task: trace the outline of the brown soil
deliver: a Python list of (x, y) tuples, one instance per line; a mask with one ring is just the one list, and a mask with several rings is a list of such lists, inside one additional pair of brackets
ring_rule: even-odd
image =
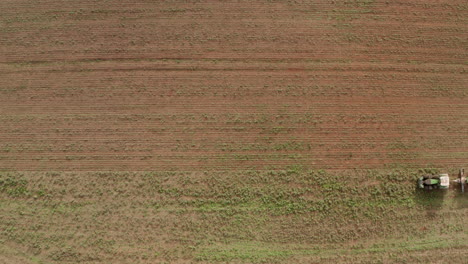
[(466, 163), (467, 134), (466, 69), (463, 56), (466, 45), (462, 29), (466, 21), (461, 12), (454, 15), (464, 2), (425, 1), (424, 5), (411, 2), (341, 3), (259, 3), (253, 6), (243, 2), (221, 5), (210, 3), (135, 3), (121, 0), (116, 6), (88, 1), (77, 3), (46, 1), (32, 8), (28, 2), (2, 1), (0, 105), (0, 170), (169, 170), (268, 168), (299, 164), (316, 168), (380, 168), (384, 166), (439, 167), (462, 165)]

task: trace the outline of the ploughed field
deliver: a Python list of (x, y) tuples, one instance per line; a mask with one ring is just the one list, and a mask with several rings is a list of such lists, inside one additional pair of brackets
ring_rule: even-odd
[(449, 173), (453, 180), (459, 168), (468, 165), (467, 37), (468, 7), (466, 1), (387, 1), (373, 0), (321, 1), (120, 1), (8, 0), (0, 2), (0, 242), (0, 262), (11, 263), (233, 263), (464, 263), (468, 257), (466, 222), (468, 215), (468, 198), (453, 187), (445, 193), (422, 193), (415, 190), (415, 179), (423, 173)]

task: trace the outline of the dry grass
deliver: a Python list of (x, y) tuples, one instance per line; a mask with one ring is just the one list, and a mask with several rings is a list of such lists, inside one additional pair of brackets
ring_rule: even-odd
[[(419, 170), (322, 171), (306, 170), (295, 168), (281, 171), (141, 172), (92, 172), (82, 173), (68, 172), (2, 173), (1, 225), (3, 239), (19, 246), (30, 256), (55, 263), (72, 262), (141, 262), (198, 260), (209, 262), (288, 262), (301, 259), (313, 261), (336, 261), (336, 251), (342, 260), (377, 258), (386, 261), (401, 259), (424, 261), (423, 253), (435, 250), (466, 252), (464, 222), (467, 212), (467, 198), (456, 196), (457, 190), (450, 190), (446, 193), (421, 193), (415, 190), (415, 178), (423, 171)], [(451, 254), (448, 258), (457, 263), (461, 255)]]

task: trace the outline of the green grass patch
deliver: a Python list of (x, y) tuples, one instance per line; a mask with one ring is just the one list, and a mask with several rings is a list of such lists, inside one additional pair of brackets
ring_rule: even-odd
[(270, 245), (253, 242), (239, 242), (223, 245), (214, 245), (205, 248), (196, 255), (196, 260), (203, 261), (229, 262), (236, 261), (255, 263), (274, 263), (289, 257), (294, 253), (290, 250), (286, 250)]

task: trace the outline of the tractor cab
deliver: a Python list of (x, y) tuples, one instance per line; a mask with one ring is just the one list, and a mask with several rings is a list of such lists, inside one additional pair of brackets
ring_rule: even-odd
[(449, 188), (450, 183), (448, 174), (440, 174), (439, 176), (440, 181), (440, 185), (438, 185), (442, 188), (446, 188), (445, 189)]

